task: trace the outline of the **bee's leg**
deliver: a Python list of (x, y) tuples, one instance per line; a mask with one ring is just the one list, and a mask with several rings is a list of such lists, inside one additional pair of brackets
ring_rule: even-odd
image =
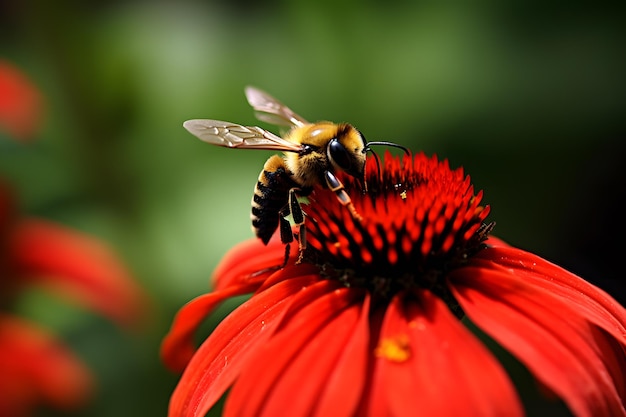
[(305, 216), (300, 203), (297, 198), (297, 193), (301, 190), (297, 188), (292, 188), (289, 192), (289, 210), (292, 217), (294, 223), (298, 228), (299, 257), (298, 264), (302, 259), (303, 253), (306, 248), (306, 239)]
[(279, 215), (279, 225), (281, 241), (285, 246), (285, 252), (284, 261), (281, 268), (286, 266), (289, 256), (290, 252), (290, 244), (293, 240), (293, 234), (290, 223), (283, 217), (287, 214), (283, 208)]
[(361, 215), (357, 212), (349, 196), (340, 180), (330, 171), (325, 171), (325, 177), (328, 188), (335, 193), (338, 199), (343, 206), (347, 207), (351, 214), (354, 219), (361, 222), (362, 218)]
[(285, 217), (288, 213), (281, 211), (279, 219), (280, 223), (279, 223), (281, 242), (284, 244), (290, 244), (293, 240), (293, 233), (291, 229), (291, 226), (289, 222)]
[(289, 213), (291, 214), (293, 221), (296, 226), (301, 226), (304, 222), (304, 213), (301, 207), (300, 203), (297, 198), (297, 192), (300, 191), (298, 188), (293, 188), (289, 190)]

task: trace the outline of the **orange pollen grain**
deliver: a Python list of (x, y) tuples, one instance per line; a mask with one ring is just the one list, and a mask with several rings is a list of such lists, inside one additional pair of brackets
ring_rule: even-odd
[(386, 338), (381, 339), (374, 352), (375, 355), (380, 358), (384, 358), (392, 362), (396, 362), (400, 363), (406, 361), (410, 358), (411, 354), (409, 339), (405, 333), (394, 337)]

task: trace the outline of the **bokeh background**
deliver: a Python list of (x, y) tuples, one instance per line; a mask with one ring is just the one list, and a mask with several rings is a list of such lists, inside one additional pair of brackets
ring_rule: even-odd
[[(15, 143), (0, 131), (0, 174), (11, 181), (19, 192), (23, 211), (91, 234), (111, 244), (153, 300), (150, 322), (137, 332), (122, 331), (107, 320), (35, 293), (19, 304), (22, 314), (51, 326), (93, 370), (100, 386), (97, 397), (75, 416), (165, 416), (168, 398), (178, 378), (161, 367), (157, 349), (178, 307), (208, 289), (210, 274), (222, 255), (234, 244), (250, 237), (249, 204), (255, 180), (269, 152), (234, 151), (208, 146), (184, 131), (182, 121), (192, 118), (212, 118), (257, 125), (242, 90), (251, 84), (270, 92), (306, 118), (353, 122), (371, 140), (389, 140), (448, 159), (453, 167), (463, 166), (492, 208), (490, 219), (496, 221), (495, 235), (560, 264), (599, 285), (624, 303), (622, 261), (624, 254), (625, 140), (626, 77), (624, 13), (619, 8), (596, 2), (492, 1), (475, 2), (341, 1), (74, 1), (50, 1), (0, 2), (0, 58), (18, 66), (37, 86), (45, 99), (45, 119), (33, 143)], [(41, 416), (55, 415), (54, 411), (42, 410)]]

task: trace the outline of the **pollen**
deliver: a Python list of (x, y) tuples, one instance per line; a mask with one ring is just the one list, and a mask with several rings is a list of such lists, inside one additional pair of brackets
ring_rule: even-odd
[(407, 335), (403, 334), (390, 338), (384, 338), (380, 340), (378, 345), (374, 351), (375, 357), (384, 358), (392, 362), (400, 363), (408, 360), (411, 356), (411, 352), (409, 339)]

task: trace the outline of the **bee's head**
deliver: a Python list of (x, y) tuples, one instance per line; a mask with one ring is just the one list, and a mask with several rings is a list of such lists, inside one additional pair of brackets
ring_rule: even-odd
[(336, 134), (330, 141), (327, 146), (327, 155), (329, 162), (335, 169), (343, 171), (352, 176), (361, 179), (364, 177), (366, 157), (365, 153), (366, 151), (365, 139), (357, 129), (348, 124), (338, 124)]

